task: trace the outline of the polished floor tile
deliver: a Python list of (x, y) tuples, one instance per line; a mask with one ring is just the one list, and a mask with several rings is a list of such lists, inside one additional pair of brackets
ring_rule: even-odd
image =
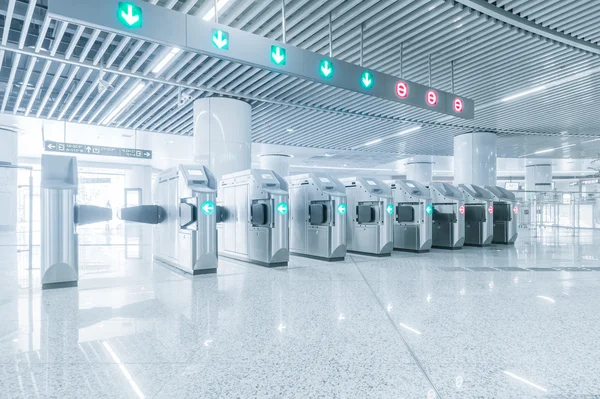
[(598, 327), (600, 318), (600, 233), (547, 229), (533, 236), (523, 230), (516, 246), (497, 246), (417, 254), (396, 252), (388, 259), (349, 254), (345, 261), (331, 263), (293, 256), (288, 267), (272, 269), (221, 258), (217, 274), (193, 277), (153, 263), (151, 241), (147, 233), (133, 247), (120, 237), (82, 236), (80, 287), (41, 292), (39, 285), (39, 247), (33, 247), (34, 262), (30, 270), (28, 253), (8, 234), (0, 239), (0, 398), (296, 398), (600, 398), (600, 379)]

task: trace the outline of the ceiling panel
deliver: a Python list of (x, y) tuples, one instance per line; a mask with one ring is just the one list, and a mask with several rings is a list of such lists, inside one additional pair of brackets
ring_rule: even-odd
[[(573, 138), (575, 143), (600, 134), (597, 110), (600, 64), (599, 56), (518, 29), (451, 1), (435, 0), (362, 1), (358, 0), (287, 0), (286, 5), (287, 43), (324, 54), (328, 52), (328, 13), (332, 13), (333, 55), (348, 62), (359, 63), (361, 25), (364, 30), (364, 66), (398, 76), (451, 91), (451, 62), (454, 66), (454, 91), (476, 101), (476, 119), (467, 121), (271, 72), (182, 50), (164, 70), (156, 74), (152, 70), (171, 49), (158, 44), (46, 18), (46, 0), (0, 0), (1, 45), (0, 96), (2, 112), (99, 125), (133, 88), (143, 83), (143, 92), (111, 122), (110, 126), (186, 135), (192, 134), (192, 100), (220, 94), (249, 101), (253, 106), (253, 141), (261, 143), (399, 154), (451, 155), (453, 135), (473, 131), (493, 131), (499, 134), (499, 154), (525, 155), (541, 137)], [(488, 0), (489, 4), (560, 33), (596, 45), (600, 39), (598, 24), (600, 9), (596, 1), (568, 0)], [(281, 0), (231, 0), (219, 11), (219, 22), (270, 38), (281, 40)], [(214, 0), (153, 0), (149, 3), (203, 17), (211, 11)], [(535, 88), (539, 92), (506, 102), (501, 99)], [(402, 132), (417, 127), (421, 128), (406, 134)], [(431, 77), (427, 64), (431, 55)]]

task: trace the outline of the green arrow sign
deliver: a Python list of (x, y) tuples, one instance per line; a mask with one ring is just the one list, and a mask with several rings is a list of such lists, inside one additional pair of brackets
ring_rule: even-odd
[(272, 45), (271, 48), (271, 61), (277, 65), (286, 65), (286, 50), (283, 48), (278, 46)]
[(373, 85), (374, 81), (373, 76), (369, 71), (366, 71), (362, 73), (361, 78), (361, 86), (366, 89), (370, 89)]
[(118, 11), (117, 16), (119, 21), (125, 26), (131, 28), (140, 28), (142, 25), (142, 9), (139, 7), (133, 4), (125, 2), (118, 2)]
[(387, 205), (386, 210), (388, 214), (392, 214), (394, 209), (393, 205), (392, 204), (388, 204), (388, 207)]
[(431, 215), (433, 213), (433, 209), (434, 209), (432, 205), (428, 205), (425, 210), (428, 215)]
[(213, 214), (215, 210), (215, 206), (213, 202), (211, 201), (207, 201), (203, 203), (201, 207), (202, 212), (207, 215), (211, 215)]
[(334, 72), (334, 68), (332, 63), (328, 60), (322, 60), (320, 63), (320, 67), (319, 71), (322, 77), (326, 78), (330, 78), (333, 76)]
[(287, 203), (283, 202), (282, 202), (278, 204), (277, 208), (276, 208), (278, 212), (282, 215), (286, 215), (288, 212), (288, 207)]
[(347, 210), (346, 204), (345, 204), (341, 203), (343, 204), (338, 205), (337, 209), (339, 213), (343, 215), (346, 214), (346, 210)]
[(229, 48), (229, 35), (227, 32), (217, 29), (213, 29), (212, 34), (212, 42), (215, 47), (221, 50), (228, 50)]

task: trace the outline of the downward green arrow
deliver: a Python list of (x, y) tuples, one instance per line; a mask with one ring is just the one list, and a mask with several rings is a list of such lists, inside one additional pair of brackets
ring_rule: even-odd
[(276, 46), (271, 46), (271, 58), (274, 63), (278, 65), (285, 65), (286, 63), (286, 50), (283, 48)]
[(138, 28), (142, 26), (142, 10), (141, 8), (130, 3), (122, 2), (118, 2), (118, 18), (121, 23), (127, 27), (132, 28)]
[(334, 72), (332, 63), (327, 60), (322, 60), (320, 64), (320, 74), (325, 78), (329, 78), (333, 76), (333, 72)]
[(364, 71), (361, 77), (361, 84), (364, 88), (368, 89), (372, 87), (373, 83), (373, 79), (371, 73), (367, 71)]
[(221, 30), (215, 29), (213, 31), (212, 40), (213, 44), (219, 49), (224, 50), (228, 50), (229, 46), (228, 33)]

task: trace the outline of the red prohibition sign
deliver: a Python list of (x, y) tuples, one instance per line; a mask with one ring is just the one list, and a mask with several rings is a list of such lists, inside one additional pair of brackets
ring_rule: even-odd
[(465, 206), (463, 205), (462, 204), (459, 208), (459, 212), (462, 214), (465, 214)]
[(464, 103), (462, 99), (458, 98), (457, 97), (454, 101), (453, 106), (454, 106), (454, 110), (459, 113), (463, 112), (464, 108)]
[(518, 212), (518, 208), (516, 205), (513, 209), (513, 211), (516, 215)]
[(426, 99), (427, 103), (431, 106), (433, 106), (437, 105), (438, 101), (438, 93), (433, 90), (428, 90), (426, 94)]
[(408, 95), (409, 90), (408, 87), (407, 83), (401, 81), (396, 83), (396, 95), (400, 98), (406, 98)]
[(493, 214), (493, 205), (490, 205), (488, 208), (488, 212), (491, 214)]

